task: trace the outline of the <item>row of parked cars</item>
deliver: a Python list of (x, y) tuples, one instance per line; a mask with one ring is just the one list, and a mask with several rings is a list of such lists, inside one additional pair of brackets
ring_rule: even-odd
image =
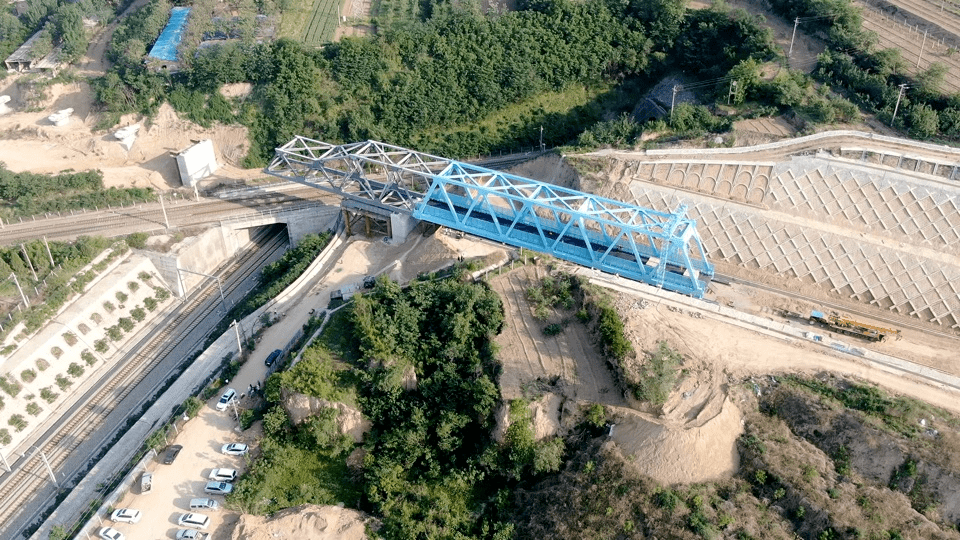
[[(208, 497), (191, 499), (189, 506), (191, 512), (181, 514), (177, 522), (179, 527), (186, 527), (178, 530), (176, 536), (177, 540), (204, 540), (208, 537), (203, 531), (209, 527), (210, 517), (202, 513), (193, 511), (208, 510), (217, 510), (221, 507), (218, 501)], [(228, 468), (214, 468), (207, 476), (208, 480), (204, 488), (204, 493), (211, 495), (226, 495), (232, 492), (233, 484), (237, 476), (237, 470)], [(141, 520), (142, 514), (140, 510), (128, 508), (121, 508), (114, 511), (109, 518), (114, 522), (136, 524)], [(221, 446), (221, 452), (226, 455), (241, 456), (247, 454), (249, 450), (248, 445), (241, 443), (229, 443)], [(111, 527), (104, 527), (99, 530), (98, 537), (103, 540), (125, 540), (125, 536), (119, 531)], [(182, 449), (180, 445), (169, 446), (164, 455), (163, 464), (171, 464)]]

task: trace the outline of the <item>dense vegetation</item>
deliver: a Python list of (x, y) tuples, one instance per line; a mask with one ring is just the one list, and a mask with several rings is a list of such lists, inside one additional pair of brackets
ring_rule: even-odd
[(287, 250), (280, 259), (262, 268), (258, 285), (246, 297), (243, 302), (234, 307), (230, 312), (226, 320), (240, 320), (278, 295), (299, 277), (317, 257), (329, 243), (332, 237), (331, 233), (327, 231), (320, 234), (307, 234), (293, 249)]
[(29, 216), (50, 212), (59, 212), (155, 200), (155, 195), (151, 188), (104, 188), (101, 171), (71, 172), (66, 171), (53, 175), (39, 174), (27, 172), (16, 173), (8, 170), (0, 162), (0, 217), (7, 221), (12, 218)]
[[(247, 165), (262, 165), (274, 148), (298, 132), (333, 142), (377, 138), (427, 151), (457, 156), (538, 144), (542, 125), (545, 145), (572, 143), (583, 130), (614, 112), (632, 110), (636, 89), (666, 71), (680, 67), (691, 72), (724, 73), (747, 58), (768, 59), (773, 53), (769, 35), (753, 17), (716, 11), (685, 13), (679, 0), (612, 2), (602, 1), (536, 0), (521, 5), (522, 10), (490, 17), (469, 9), (430, 3), (421, 21), (391, 25), (375, 37), (346, 39), (315, 52), (287, 40), (266, 44), (240, 41), (200, 50), (168, 84), (164, 77), (122, 60), (98, 85), (98, 97), (106, 109), (117, 114), (131, 110), (151, 113), (164, 98), (201, 123), (239, 120), (251, 127), (252, 148)], [(110, 51), (138, 51), (160, 30), (131, 16), (123, 25), (137, 25), (115, 34)], [(562, 112), (549, 111), (534, 98), (547, 92), (562, 92), (585, 87), (591, 99)], [(216, 91), (223, 83), (254, 82), (252, 101), (228, 105)], [(522, 125), (502, 119), (492, 124), (481, 121), (518, 104), (512, 116), (524, 119)], [(700, 56), (683, 52), (705, 42), (715, 54)], [(629, 87), (631, 95), (617, 93)]]
[(60, 59), (65, 62), (74, 62), (85, 53), (87, 46), (87, 37), (83, 19), (88, 18), (99, 20), (104, 24), (127, 5), (129, 1), (99, 0), (35, 0), (28, 3), (26, 9), (18, 17), (11, 3), (10, 8), (0, 11), (0, 59), (7, 57), (22, 44), (35, 32), (42, 29), (42, 33), (32, 50), (32, 57), (36, 59), (41, 58), (57, 46), (61, 47)]
[[(514, 404), (518, 411), (503, 446), (491, 441), (494, 412), (501, 400), (496, 382), (499, 368), (491, 338), (502, 330), (504, 313), (499, 297), (483, 284), (465, 284), (453, 279), (418, 282), (405, 289), (381, 277), (371, 293), (357, 298), (349, 311), (341, 311), (323, 335), (323, 344), (314, 346), (290, 372), (273, 376), (266, 384), (266, 397), (272, 404), (264, 416), (264, 459), (253, 464), (253, 473), (240, 481), (230, 502), (243, 508), (266, 512), (305, 502), (330, 503), (341, 501), (376, 514), (384, 523), (380, 533), (387, 538), (511, 538), (511, 527), (502, 521), (512, 486), (558, 468), (564, 447), (560, 440), (535, 443), (522, 404)], [(293, 427), (279, 404), (282, 388), (357, 405), (373, 424), (350, 468), (343, 465), (354, 446), (349, 439), (337, 434), (335, 416), (325, 414)]]

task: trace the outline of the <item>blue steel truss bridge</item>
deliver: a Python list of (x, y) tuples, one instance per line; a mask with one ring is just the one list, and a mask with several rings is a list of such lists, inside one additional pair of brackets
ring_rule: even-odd
[(708, 262), (694, 220), (687, 217), (684, 205), (672, 213), (661, 212), (442, 157), (374, 141), (335, 145), (299, 136), (277, 149), (276, 155), (264, 172), (338, 195), (344, 199), (343, 207), (383, 218), (422, 220), (502, 243), (537, 251), (571, 262), (699, 298), (703, 296), (714, 273), (714, 266)]

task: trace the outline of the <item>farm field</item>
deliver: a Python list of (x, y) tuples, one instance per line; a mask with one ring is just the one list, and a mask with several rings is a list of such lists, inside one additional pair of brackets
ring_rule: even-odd
[(375, 0), (373, 8), (373, 13), (375, 25), (381, 28), (388, 28), (393, 24), (400, 22), (416, 20), (420, 18), (421, 13), (420, 4), (417, 0)]
[(280, 36), (300, 41), (303, 45), (316, 47), (333, 41), (335, 32), (337, 28), (338, 7), (342, 9), (343, 0), (300, 0), (283, 13), (281, 27)]

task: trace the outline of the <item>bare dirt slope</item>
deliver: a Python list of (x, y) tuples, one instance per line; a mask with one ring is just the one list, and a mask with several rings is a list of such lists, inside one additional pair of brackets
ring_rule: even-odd
[(555, 336), (546, 336), (542, 329), (553, 321), (538, 321), (533, 316), (533, 307), (525, 300), (524, 292), (544, 275), (545, 269), (531, 264), (507, 272), (490, 280), (492, 287), (503, 299), (507, 323), (497, 342), (500, 347), (500, 357), (504, 367), (500, 382), (504, 399), (524, 398), (524, 387), (535, 383), (537, 379), (548, 380), (558, 377), (568, 398), (618, 406), (626, 404), (619, 392), (605, 361), (596, 350), (585, 326), (574, 320), (567, 325), (564, 331)]
[[(94, 129), (99, 117), (94, 108), (90, 85), (84, 81), (50, 85), (38, 110), (26, 111), (28, 106), (17, 83), (25, 76), (12, 76), (0, 83), (0, 94), (11, 95), (14, 112), (0, 116), (0, 160), (9, 170), (53, 173), (68, 169), (79, 170), (100, 169), (104, 174), (104, 184), (108, 187), (153, 187), (163, 189), (181, 186), (175, 160), (170, 153), (181, 151), (197, 140), (213, 139), (218, 161), (223, 167), (217, 174), (233, 178), (257, 177), (263, 175), (259, 170), (247, 171), (240, 167), (249, 146), (246, 127), (216, 125), (210, 128), (203, 128), (180, 118), (168, 104), (162, 105), (157, 115), (149, 122), (133, 114), (122, 118), (121, 127), (140, 123), (139, 136), (129, 151), (112, 135), (113, 131), (101, 132)], [(47, 118), (51, 113), (68, 108), (75, 110), (66, 126), (53, 126)]]

